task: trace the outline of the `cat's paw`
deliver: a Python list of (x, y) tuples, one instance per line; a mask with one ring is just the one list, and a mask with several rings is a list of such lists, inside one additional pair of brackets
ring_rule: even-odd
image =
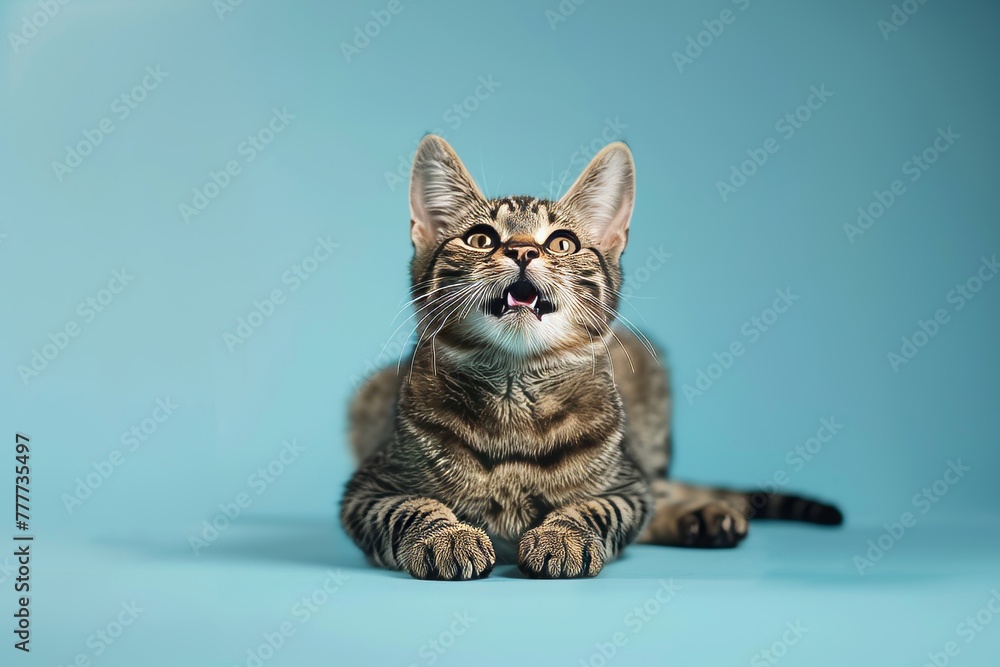
[(485, 577), (492, 571), (496, 561), (493, 545), (485, 532), (467, 524), (458, 523), (443, 527), (417, 539), (407, 546), (401, 564), (408, 573), (417, 578), (424, 579), (451, 580), (467, 580)]
[(529, 576), (537, 578), (565, 578), (597, 575), (604, 565), (604, 545), (600, 537), (591, 531), (582, 531), (575, 528), (562, 525), (543, 525), (528, 531), (519, 539), (518, 562), (520, 570)]
[(721, 502), (710, 502), (679, 517), (678, 522), (678, 530), (683, 546), (702, 548), (726, 548), (735, 546), (747, 536), (748, 522), (745, 516), (729, 505)]

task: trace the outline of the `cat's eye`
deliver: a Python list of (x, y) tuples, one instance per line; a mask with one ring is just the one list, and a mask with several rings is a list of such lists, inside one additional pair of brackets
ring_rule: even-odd
[(468, 231), (463, 238), (464, 243), (468, 246), (477, 250), (490, 250), (497, 246), (499, 242), (498, 236), (495, 230), (486, 225), (478, 225)]
[(578, 251), (580, 247), (578, 240), (571, 232), (565, 231), (558, 231), (549, 237), (545, 247), (551, 253), (555, 255), (566, 255), (574, 253)]
[(492, 239), (487, 234), (481, 233), (476, 233), (471, 235), (466, 239), (466, 243), (472, 247), (478, 249), (489, 249), (493, 243)]

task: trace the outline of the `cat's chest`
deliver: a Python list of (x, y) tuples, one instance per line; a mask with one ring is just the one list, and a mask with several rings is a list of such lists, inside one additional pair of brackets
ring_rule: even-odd
[(466, 495), (457, 506), (464, 519), (487, 530), (491, 535), (508, 540), (514, 540), (525, 531), (538, 523), (553, 509), (567, 503), (575, 494), (565, 487), (528, 468), (514, 465), (501, 467), (493, 471), (476, 486), (476, 490)]
[(469, 521), (495, 535), (513, 539), (543, 518), (549, 511), (597, 493), (606, 481), (609, 470), (617, 465), (622, 428), (620, 399), (613, 386), (603, 383), (600, 376), (588, 376), (577, 381), (534, 381), (510, 378), (487, 384), (472, 378), (461, 378), (439, 394), (441, 402), (431, 403), (429, 393), (414, 393), (415, 405), (432, 408), (411, 419), (430, 451), (424, 471), (431, 491)]
[(469, 457), (462, 452), (464, 463), (455, 467), (451, 473), (463, 477), (463, 508), (469, 512), (469, 519), (499, 537), (514, 539), (539, 521), (551, 510), (596, 492), (604, 480), (608, 462), (615, 457), (607, 452), (616, 448), (615, 429), (604, 430), (608, 422), (596, 417), (617, 411), (617, 404), (609, 397), (604, 400), (592, 393), (547, 392), (536, 387), (511, 383), (507, 391), (484, 402), (470, 430)]
[(489, 418), (494, 425), (500, 428), (507, 426), (517, 426), (529, 422), (549, 419), (561, 410), (557, 400), (553, 400), (552, 394), (541, 387), (521, 382), (510, 380), (498, 392), (485, 395), (480, 398), (481, 414)]
[(508, 379), (490, 392), (484, 392), (472, 399), (473, 409), (468, 422), (472, 432), (481, 438), (484, 444), (499, 439), (507, 443), (521, 442), (527, 445), (543, 445), (564, 440), (569, 433), (577, 433), (587, 428), (587, 422), (600, 415), (618, 409), (609, 390), (598, 387), (583, 388), (563, 384), (557, 385)]

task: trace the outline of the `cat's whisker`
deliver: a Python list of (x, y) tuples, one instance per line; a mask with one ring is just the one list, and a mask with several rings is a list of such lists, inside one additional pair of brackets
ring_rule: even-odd
[[(610, 325), (602, 318), (598, 318), (594, 313), (584, 308), (580, 310), (579, 315), (584, 324), (588, 334), (593, 342), (593, 338), (590, 334), (589, 328), (586, 324), (597, 325), (596, 328), (599, 332), (602, 327), (607, 333), (612, 333)], [(607, 334), (600, 336), (600, 340), (604, 347), (611, 369), (611, 375), (614, 380), (615, 375), (613, 359), (607, 341)]]
[[(419, 333), (419, 334), (412, 353), (411, 356), (410, 368), (408, 374), (408, 382), (412, 377), (415, 363), (423, 337), (426, 332), (426, 328)], [(433, 311), (426, 316), (416, 325), (415, 330), (425, 319), (432, 317), (435, 313), (445, 309), (449, 304), (446, 303), (439, 306)], [(401, 356), (397, 368), (397, 375), (399, 371), (399, 364), (401, 364)]]
[[(426, 294), (422, 294), (407, 300), (401, 300), (397, 305), (397, 311), (389, 324), (390, 327), (401, 314), (412, 306), (416, 304), (420, 299), (425, 298)], [(433, 284), (434, 280), (424, 281), (428, 284)], [(411, 295), (414, 290), (411, 288)]]
[(633, 323), (627, 318), (619, 312), (611, 309), (618, 320), (622, 321), (625, 325), (637, 338), (643, 346), (649, 353), (654, 360), (658, 360), (658, 355), (655, 347), (645, 334)]
[[(620, 301), (625, 303), (634, 310), (637, 315), (642, 319), (643, 323), (649, 325), (641, 310), (631, 301), (629, 297), (618, 290), (610, 289), (609, 291), (617, 297)], [(653, 297), (636, 297), (639, 298), (655, 298)]]
[(449, 294), (437, 304), (425, 306), (416, 312), (424, 312), (424, 316), (417, 323), (418, 328), (424, 321), (440, 312), (455, 304), (455, 302), (478, 288), (476, 283), (469, 283)]
[(485, 169), (485, 164), (484, 159), (481, 153), (481, 171), (483, 178), (483, 192), (486, 197), (490, 198)]
[[(412, 284), (407, 292), (412, 296), (414, 292), (418, 291), (422, 288), (428, 285), (432, 285), (437, 279), (436, 277), (432, 277), (432, 278)], [(407, 301), (404, 296), (397, 305), (397, 308), (402, 309)], [(412, 302), (411, 298), (410, 302)]]
[[(433, 319), (436, 315), (451, 306), (455, 301), (459, 302), (457, 308), (462, 305), (462, 298), (473, 291), (479, 286), (475, 282), (465, 286), (454, 294), (450, 295), (450, 299), (432, 308), (417, 324), (415, 328), (418, 327), (429, 318)], [(411, 359), (410, 373), (408, 377), (412, 377), (414, 363), (425, 332), (434, 324), (430, 324), (421, 331), (413, 351)], [(399, 369), (399, 364), (397, 364), (397, 374)], [(445, 319), (446, 322), (448, 316)]]
[(611, 334), (619, 344), (625, 355), (629, 363), (630, 368), (633, 374), (635, 373), (635, 368), (630, 355), (627, 349), (621, 340), (609, 325), (609, 330)]
[[(477, 283), (472, 279), (468, 279), (440, 286), (418, 295), (406, 302), (400, 310), (400, 314), (404, 310), (411, 306), (415, 306), (415, 311), (411, 316), (417, 311), (419, 311), (420, 307), (417, 302), (428, 299), (434, 295), (447, 290), (457, 289)], [(434, 281), (426, 281), (430, 283)]]
[(587, 294), (583, 294), (584, 299), (600, 307), (615, 319), (619, 320), (633, 333), (653, 359), (657, 359), (655, 348), (645, 335), (629, 320), (616, 310)]
[[(396, 329), (392, 333), (386, 341), (381, 351), (379, 356), (383, 355), (389, 343), (394, 339), (396, 335), (402, 327), (419, 312), (419, 309), (415, 309), (408, 317), (404, 319)], [(456, 285), (448, 285), (433, 291), (438, 291), (451, 288), (456, 288)], [(474, 284), (472, 280), (465, 283), (458, 284), (461, 286)], [(407, 340), (413, 332), (412, 332), (407, 336)], [(396, 321), (394, 317), (392, 321)], [(411, 304), (407, 304), (408, 307)], [(392, 322), (390, 322), (391, 327)]]
[[(413, 335), (423, 322), (445, 309), (452, 304), (452, 301), (444, 300), (443, 302), (431, 307), (419, 320), (409, 334), (407, 338)], [(412, 374), (413, 363), (420, 345), (421, 340), (425, 331), (421, 331), (412, 353), (410, 374)], [(471, 283), (457, 291), (453, 298), (457, 298), (467, 290), (473, 289), (476, 285)], [(397, 375), (400, 368), (403, 352), (401, 351), (397, 364)]]
[(552, 187), (554, 182), (554, 157), (552, 153), (550, 153), (550, 179), (548, 185), (547, 195), (549, 200), (552, 200), (554, 195), (552, 191)]
[[(615, 378), (616, 378), (615, 368), (613, 358), (608, 344), (606, 334), (600, 338), (600, 340), (604, 347), (606, 355), (608, 359), (611, 371), (612, 380), (616, 382)], [(605, 328), (610, 332), (610, 328), (605, 322), (604, 324)], [(603, 322), (594, 319), (595, 323), (600, 324)]]
[[(417, 311), (414, 311), (402, 321), (387, 339), (381, 351), (379, 356), (383, 355), (390, 342), (395, 339), (396, 334), (405, 326), (407, 322), (413, 318), (417, 313)], [(407, 339), (410, 338), (408, 334)]]
[(595, 344), (589, 328), (586, 323), (579, 320), (584, 326), (584, 328), (590, 340), (590, 347), (592, 355), (592, 375), (596, 375), (596, 357)]
[[(430, 338), (432, 350), (432, 366), (435, 377), (437, 373), (436, 354), (436, 337), (447, 323), (451, 316), (461, 308), (463, 308), (466, 304), (456, 297), (459, 302), (457, 306), (453, 309), (444, 317), (440, 326), (435, 331)], [(484, 290), (484, 287), (481, 286), (472, 292), (471, 297), (468, 301), (470, 306), (475, 303), (475, 301)], [(464, 318), (464, 313), (460, 318)]]
[[(614, 331), (610, 322), (605, 322), (605, 326), (610, 334), (612, 335), (619, 344), (625, 355), (629, 363), (630, 368), (634, 374), (635, 372), (635, 368), (630, 355), (625, 345), (624, 344)], [(601, 303), (588, 295), (584, 294), (584, 298), (594, 304), (602, 307), (611, 314), (613, 315), (613, 311), (604, 304)]]
[(656, 350), (652, 343), (638, 327), (627, 318), (615, 309), (609, 308), (608, 310), (613, 314), (615, 318), (623, 323), (637, 338), (643, 346), (655, 361), (658, 357)]
[(483, 285), (482, 289), (476, 292), (468, 301), (467, 307), (460, 315), (459, 320), (463, 319), (471, 312), (472, 308), (482, 303), (486, 295), (493, 290), (493, 285)]
[(416, 304), (419, 300), (428, 298), (432, 295), (448, 289), (451, 289), (468, 285), (476, 282), (474, 279), (468, 278), (467, 279), (444, 285), (435, 288), (422, 293), (409, 300), (403, 307)]
[(437, 375), (437, 368), (436, 341), (436, 337), (447, 323), (451, 316), (465, 305), (460, 300), (442, 319), (441, 323), (430, 337), (432, 357), (432, 369), (435, 376)]

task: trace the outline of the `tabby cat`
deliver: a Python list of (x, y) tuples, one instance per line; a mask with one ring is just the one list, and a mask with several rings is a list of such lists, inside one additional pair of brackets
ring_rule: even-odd
[(410, 357), (400, 365), (377, 372), (360, 389), (350, 405), (350, 438), (360, 466), (349, 483), (340, 510), (345, 531), (376, 564), (426, 579), (465, 580), (489, 575), (499, 554), (515, 561), (528, 576), (551, 578), (594, 576), (631, 541), (690, 547), (733, 547), (746, 536), (749, 517), (787, 519), (834, 525), (843, 520), (835, 507), (795, 496), (705, 488), (667, 480), (671, 449), (669, 380), (654, 348), (637, 332), (615, 325), (622, 278), (620, 259), (626, 243), (635, 194), (635, 172), (629, 148), (613, 142), (598, 153), (566, 194), (557, 201), (521, 196), (492, 199), (484, 197), (451, 147), (441, 138), (429, 134), (420, 144), (413, 163), (410, 194), (412, 244), (411, 289), (419, 338)]

